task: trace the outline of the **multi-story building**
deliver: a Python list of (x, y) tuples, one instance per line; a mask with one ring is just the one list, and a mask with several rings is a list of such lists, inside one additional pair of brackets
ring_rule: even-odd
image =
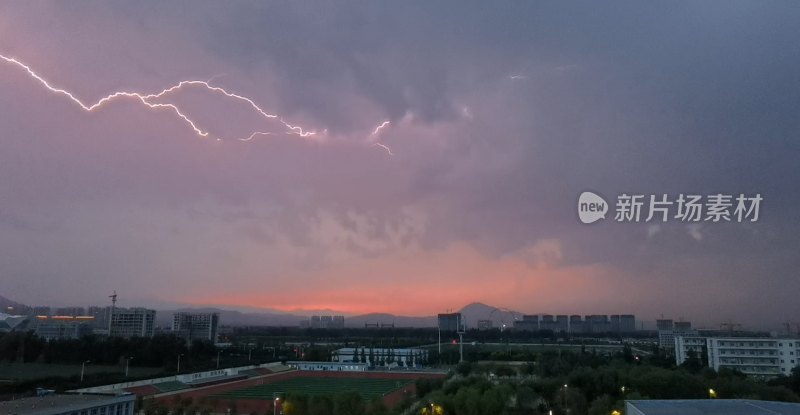
[(60, 339), (78, 339), (84, 336), (92, 334), (93, 318), (89, 316), (47, 316), (40, 315), (35, 317), (34, 324), (34, 331), (37, 336), (48, 341)]
[(656, 327), (658, 331), (665, 330), (672, 330), (673, 328), (673, 320), (669, 319), (657, 319), (656, 322)]
[(540, 329), (539, 322), (539, 315), (523, 315), (521, 320), (514, 320), (514, 330), (525, 331), (537, 331)]
[(636, 331), (636, 322), (635, 315), (629, 314), (620, 315), (620, 332), (624, 333), (628, 333)]
[(580, 333), (584, 332), (584, 326), (582, 318), (580, 315), (570, 315), (569, 318), (569, 331), (572, 333)]
[(555, 319), (554, 328), (555, 331), (560, 332), (567, 332), (569, 328), (569, 317), (566, 315), (557, 315)]
[(325, 316), (313, 315), (310, 320), (304, 320), (300, 322), (300, 328), (326, 329), (337, 329), (344, 328), (344, 316), (339, 315), (329, 316), (331, 315)]
[(344, 328), (345, 321), (344, 316), (340, 315), (336, 315), (332, 316), (331, 324), (331, 328), (340, 329), (340, 328)]
[(320, 316), (321, 329), (322, 328), (330, 328), (332, 324), (332, 316), (327, 315), (329, 316)]
[(610, 331), (614, 333), (628, 333), (632, 332), (636, 330), (635, 315), (610, 315)]
[(18, 315), (13, 315), (2, 313), (0, 313), (0, 333), (14, 331), (23, 331), (29, 329), (29, 325), (30, 319), (28, 316)]
[(584, 332), (593, 333), (605, 333), (610, 332), (611, 328), (610, 322), (607, 315), (586, 315), (584, 323)]
[(333, 361), (338, 362), (356, 362), (365, 363), (371, 366), (386, 365), (394, 366), (401, 365), (407, 367), (420, 367), (427, 359), (427, 350), (418, 348), (402, 348), (398, 349), (376, 348), (363, 347), (359, 348), (343, 348), (336, 350), (333, 354)]
[(614, 333), (619, 333), (620, 331), (620, 316), (618, 315), (611, 315), (609, 316), (610, 326), (610, 331)]
[(789, 375), (793, 368), (800, 365), (800, 338), (753, 338), (721, 337), (719, 338), (707, 338), (706, 343), (709, 366), (717, 370), (724, 368), (736, 369), (749, 376), (769, 378), (781, 375)]
[(102, 329), (107, 331), (109, 323), (109, 316), (111, 311), (111, 307), (105, 306), (91, 306), (87, 308), (87, 315), (94, 317), (94, 329)]
[(659, 326), (658, 321), (664, 322), (662, 326), (664, 329), (658, 329), (659, 342), (659, 346), (665, 349), (675, 349), (675, 337), (680, 336), (697, 336), (698, 332), (691, 328), (691, 322), (672, 322), (672, 320), (658, 320), (656, 325)]
[(217, 329), (219, 321), (219, 315), (216, 313), (188, 313), (180, 312), (173, 315), (172, 332), (176, 335), (189, 341), (194, 340), (208, 340), (214, 342), (217, 340)]
[(37, 306), (32, 308), (32, 315), (35, 316), (50, 316), (51, 314), (51, 307), (47, 306)]
[(54, 314), (60, 316), (82, 316), (86, 315), (85, 307), (60, 307), (56, 309)]
[(438, 326), (439, 330), (444, 331), (453, 331), (451, 332), (463, 331), (465, 328), (465, 323), (463, 320), (461, 313), (446, 313), (442, 314), (438, 314)]
[(539, 325), (539, 329), (542, 330), (549, 330), (554, 331), (555, 329), (555, 324), (554, 315), (544, 314), (540, 316)]
[(134, 337), (152, 337), (154, 333), (154, 327), (156, 311), (142, 308), (131, 308), (129, 309), (117, 308), (112, 310), (109, 331), (109, 336), (114, 337), (123, 337), (127, 338)]
[(706, 342), (707, 338), (702, 336), (678, 335), (674, 337), (675, 360), (677, 365), (683, 364), (689, 357), (693, 355), (702, 361), (705, 355), (707, 357)]

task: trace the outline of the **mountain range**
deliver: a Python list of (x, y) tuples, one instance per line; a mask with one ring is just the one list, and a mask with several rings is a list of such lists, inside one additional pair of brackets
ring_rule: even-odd
[[(156, 325), (164, 327), (170, 325), (173, 313), (182, 312), (207, 313), (214, 312), (220, 315), (220, 324), (230, 326), (297, 326), (304, 320), (308, 319), (308, 312), (303, 310), (303, 314), (276, 311), (276, 310), (246, 312), (219, 308), (205, 307), (185, 307), (169, 310), (157, 310), (156, 319)], [(365, 325), (385, 325), (392, 324), (396, 327), (437, 327), (437, 319), (436, 315), (426, 316), (406, 316), (375, 312), (361, 315), (349, 316), (345, 317), (345, 326), (354, 328), (365, 327)], [(465, 306), (459, 310), (468, 326), (475, 327), (479, 320), (492, 320), (495, 327), (505, 323), (510, 325), (512, 320), (521, 313), (495, 307), (481, 303), (476, 302)], [(5, 310), (9, 308), (27, 308), (23, 305), (0, 295), (0, 310)], [(317, 314), (324, 315), (341, 315), (346, 314), (334, 311), (324, 311)]]

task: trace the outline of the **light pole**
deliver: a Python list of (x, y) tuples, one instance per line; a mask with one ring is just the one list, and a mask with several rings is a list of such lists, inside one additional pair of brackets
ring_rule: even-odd
[(274, 398), (273, 409), (273, 415), (276, 415), (277, 407), (278, 404), (280, 400), (280, 397), (276, 397)]
[(82, 383), (84, 378), (85, 366), (87, 363), (91, 363), (91, 361), (89, 360), (85, 360), (87, 361), (82, 362), (80, 378), (80, 382)]
[(178, 355), (177, 362), (177, 373), (180, 373), (180, 365), (181, 357), (185, 355), (182, 353)]
[(219, 369), (220, 365), (220, 358), (221, 350), (219, 350), (217, 355), (216, 364), (216, 368)]
[(441, 321), (439, 321), (438, 328), (438, 344), (437, 342), (438, 350), (438, 356), (439, 364), (441, 364)]
[(129, 373), (130, 361), (134, 359), (134, 357), (127, 357), (126, 360), (126, 366), (125, 373), (125, 377), (128, 377)]

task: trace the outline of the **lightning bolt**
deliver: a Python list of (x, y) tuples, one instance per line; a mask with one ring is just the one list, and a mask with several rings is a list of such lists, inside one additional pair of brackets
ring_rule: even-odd
[[(284, 126), (286, 134), (296, 135), (305, 138), (316, 136), (316, 131), (306, 131), (300, 126), (291, 124), (275, 114), (268, 113), (258, 105), (251, 98), (228, 91), (223, 88), (211, 85), (211, 81), (220, 75), (216, 75), (207, 81), (193, 80), (182, 81), (155, 94), (144, 94), (139, 92), (121, 91), (114, 92), (91, 104), (84, 103), (71, 92), (65, 89), (54, 86), (47, 80), (38, 74), (28, 65), (14, 58), (0, 54), (0, 59), (24, 70), (28, 75), (50, 91), (66, 97), (86, 112), (91, 112), (115, 100), (123, 98), (134, 99), (150, 109), (166, 109), (171, 111), (187, 124), (198, 137), (209, 137), (209, 132), (199, 127), (197, 122), (184, 113), (176, 104), (158, 102), (158, 100), (185, 87), (192, 86), (204, 88), (209, 91), (223, 95), (229, 98), (245, 102), (263, 118), (269, 120), (276, 120)], [(272, 133), (256, 131), (246, 138), (240, 138), (241, 141), (249, 141), (259, 135), (268, 135)]]
[(371, 136), (377, 136), (383, 128), (384, 128), (391, 124), (392, 123), (388, 120), (387, 120), (378, 125), (370, 135)]
[(374, 145), (372, 146), (376, 146), (385, 150), (390, 157), (394, 155), (390, 148), (382, 143), (376, 142), (372, 144)]
[[(370, 139), (376, 139), (381, 131), (392, 123), (388, 119), (377, 126), (369, 136)], [(377, 141), (373, 142), (373, 146), (376, 146), (386, 151), (390, 157), (394, 155), (389, 147)]]

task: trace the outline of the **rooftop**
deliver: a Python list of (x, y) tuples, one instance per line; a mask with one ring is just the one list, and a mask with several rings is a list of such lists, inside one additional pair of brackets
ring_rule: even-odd
[(117, 395), (85, 394), (54, 394), (37, 397), (29, 397), (8, 401), (0, 401), (0, 414), (19, 415), (41, 415), (60, 414), (74, 408), (76, 410), (99, 405), (106, 403), (110, 404), (118, 402), (133, 401), (136, 395), (130, 394)]
[(794, 415), (800, 415), (800, 404), (782, 402), (753, 400), (727, 399), (700, 399), (696, 400), (632, 400), (626, 401), (626, 414), (631, 415), (671, 415), (675, 414), (690, 415)]

